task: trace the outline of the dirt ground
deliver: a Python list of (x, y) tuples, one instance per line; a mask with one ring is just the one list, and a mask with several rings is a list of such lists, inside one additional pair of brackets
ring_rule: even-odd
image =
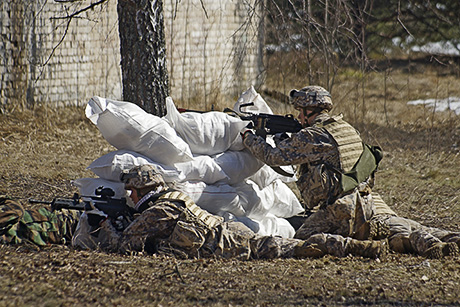
[[(16, 246), (0, 245), (0, 306), (73, 306), (77, 305), (132, 306), (202, 306), (296, 306), (460, 306), (460, 258), (447, 258), (440, 260), (429, 260), (418, 256), (394, 254), (383, 260), (371, 260), (358, 257), (259, 261), (204, 259), (183, 260), (164, 256), (109, 254), (97, 251), (79, 251), (67, 246), (50, 246), (42, 249), (28, 244)], [(450, 112), (435, 113), (421, 106), (406, 106), (407, 92), (403, 86), (409, 77), (395, 74), (389, 82), (388, 91), (383, 92), (381, 77), (368, 76), (366, 98), (361, 100), (353, 90), (347, 90), (347, 80), (337, 80), (337, 112), (343, 112), (348, 120), (358, 127), (367, 141), (381, 146), (386, 153), (378, 174), (377, 190), (391, 207), (402, 216), (414, 219), (427, 225), (460, 231), (460, 117)], [(0, 117), (0, 193), (15, 197), (27, 206), (27, 199), (31, 197), (50, 200), (54, 197), (70, 197), (77, 190), (70, 184), (73, 179), (95, 176), (85, 168), (95, 159), (115, 149), (104, 140), (95, 126), (85, 117), (83, 108), (71, 108), (55, 110), (39, 107), (34, 110), (11, 110)], [(411, 75), (411, 96), (421, 98), (433, 97), (433, 91), (428, 85), (437, 82), (441, 97), (446, 92), (459, 96), (460, 82), (456, 77), (426, 74)], [(354, 104), (362, 108), (365, 100), (367, 112), (355, 112)], [(449, 91), (441, 90), (444, 85)]]

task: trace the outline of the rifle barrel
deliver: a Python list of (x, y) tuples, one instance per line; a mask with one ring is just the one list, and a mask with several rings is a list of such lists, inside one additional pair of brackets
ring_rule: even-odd
[(47, 204), (49, 205), (53, 203), (50, 201), (41, 200), (33, 199), (28, 199), (29, 203)]

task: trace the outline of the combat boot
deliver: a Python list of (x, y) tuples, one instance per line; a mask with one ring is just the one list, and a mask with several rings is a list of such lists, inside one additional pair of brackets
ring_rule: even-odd
[(382, 219), (379, 219), (375, 218), (377, 219), (372, 219), (369, 223), (369, 238), (371, 239), (378, 240), (386, 238), (388, 238), (390, 234), (390, 229), (388, 224)]
[(458, 233), (453, 233), (455, 234), (451, 234), (446, 237), (442, 239), (442, 241), (447, 242), (452, 242), (456, 243), (459, 249), (460, 249), (460, 234)]
[(387, 256), (389, 251), (389, 247), (388, 240), (362, 240), (350, 239), (347, 243), (345, 247), (345, 253), (350, 254), (354, 256), (361, 256), (367, 258), (378, 259), (376, 258), (383, 259)]
[(459, 248), (455, 242), (438, 242), (426, 250), (423, 254), (424, 257), (432, 259), (440, 259), (447, 256), (455, 256), (459, 255)]
[(293, 256), (293, 257), (298, 258), (319, 258), (325, 255), (326, 253), (325, 251), (321, 249), (319, 244), (306, 242), (305, 241), (301, 241), (294, 247)]

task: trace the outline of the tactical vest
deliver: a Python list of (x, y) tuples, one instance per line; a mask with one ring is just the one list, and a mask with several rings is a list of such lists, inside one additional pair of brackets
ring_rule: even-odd
[(356, 129), (342, 119), (342, 115), (332, 117), (320, 125), (330, 134), (337, 143), (340, 159), (340, 164), (342, 169), (341, 174), (341, 187), (342, 193), (350, 191), (366, 180), (377, 168), (378, 164), (382, 158), (383, 154), (380, 148), (363, 143)]
[(180, 201), (184, 203), (186, 208), (196, 217), (206, 225), (210, 228), (214, 228), (223, 222), (223, 218), (212, 214), (202, 209), (197, 205), (195, 203), (189, 196), (179, 191), (169, 190), (159, 196), (157, 200), (176, 201)]
[(384, 201), (378, 193), (372, 192), (372, 198), (374, 202), (374, 215), (386, 215), (397, 216), (397, 215)]
[(353, 167), (359, 159), (363, 151), (363, 145), (362, 140), (357, 131), (349, 124), (343, 120), (341, 115), (332, 117), (328, 120), (323, 123), (323, 127), (333, 138), (337, 144), (340, 158), (340, 162), (343, 172), (349, 172)]

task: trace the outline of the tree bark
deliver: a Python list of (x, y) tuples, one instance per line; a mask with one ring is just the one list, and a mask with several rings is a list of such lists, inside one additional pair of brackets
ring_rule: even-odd
[(118, 11), (122, 75), (123, 91), (123, 100), (137, 104), (147, 112), (158, 116), (162, 116), (166, 114), (165, 100), (169, 93), (169, 82), (166, 61), (166, 53), (163, 8), (163, 1), (159, 0), (118, 0)]

